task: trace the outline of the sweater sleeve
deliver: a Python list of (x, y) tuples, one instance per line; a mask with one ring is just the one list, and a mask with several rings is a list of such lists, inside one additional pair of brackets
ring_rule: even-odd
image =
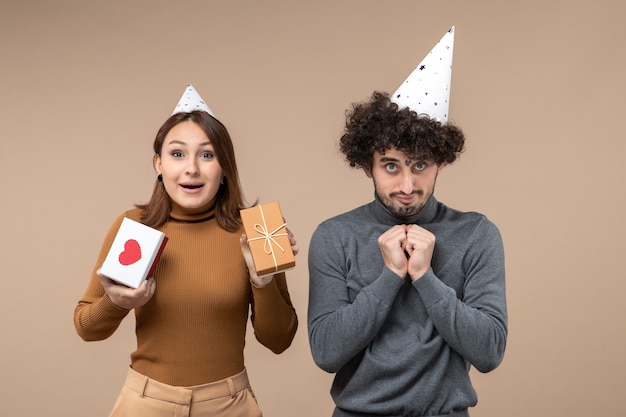
[(361, 352), (377, 335), (387, 316), (403, 281), (389, 269), (383, 268), (381, 274), (370, 284), (360, 290), (353, 301), (351, 301), (347, 281), (345, 251), (332, 228), (322, 223), (312, 237), (309, 250), (309, 269), (310, 279), (308, 315), (308, 333), (313, 359), (320, 368), (328, 372), (337, 372), (347, 363)]
[(458, 298), (456, 292), (444, 283), (430, 270), (414, 284), (426, 307), (433, 324), (446, 342), (450, 346), (481, 372), (488, 372), (496, 368), (503, 359), (507, 336), (507, 313), (505, 289), (504, 253), (501, 235), (495, 226), (485, 218), (477, 228), (463, 262), (465, 273), (465, 281), (462, 300)]
[(86, 341), (94, 341), (106, 339), (113, 334), (129, 311), (116, 306), (109, 298), (105, 292), (96, 273), (104, 261), (110, 248), (124, 216), (122, 214), (112, 225), (105, 237), (95, 265), (87, 288), (83, 296), (78, 302), (74, 312), (74, 325), (79, 336)]
[(289, 295), (285, 273), (280, 273), (275, 275), (271, 283), (261, 288), (252, 285), (252, 307), (251, 320), (254, 330), (255, 337), (259, 342), (272, 351), (277, 354), (281, 353), (287, 349), (291, 344), (295, 335), (298, 325), (298, 321), (297, 316)]

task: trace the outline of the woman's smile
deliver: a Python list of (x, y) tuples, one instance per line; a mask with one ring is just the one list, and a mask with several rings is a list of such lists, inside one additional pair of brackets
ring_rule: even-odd
[(189, 194), (193, 194), (201, 192), (201, 190), (204, 185), (205, 184), (197, 183), (185, 183), (179, 185), (182, 187), (183, 191)]

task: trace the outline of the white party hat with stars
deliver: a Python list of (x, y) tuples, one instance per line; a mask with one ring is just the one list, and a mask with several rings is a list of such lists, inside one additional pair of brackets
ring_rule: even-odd
[(391, 97), (391, 101), (397, 104), (400, 108), (407, 107), (419, 114), (426, 114), (432, 118), (438, 120), (442, 123), (447, 123), (448, 118), (452, 64), (455, 28), (453, 25), (448, 31), (401, 85)]
[(204, 111), (208, 113), (215, 118), (217, 118), (198, 93), (190, 83), (185, 90), (174, 110), (171, 115), (178, 113), (185, 113), (195, 111), (195, 110)]

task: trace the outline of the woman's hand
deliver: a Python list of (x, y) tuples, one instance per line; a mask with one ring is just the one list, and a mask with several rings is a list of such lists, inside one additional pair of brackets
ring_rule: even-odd
[(287, 228), (288, 237), (290, 242), (291, 248), (294, 255), (297, 255), (299, 251), (299, 249), (297, 245), (297, 243), (294, 236), (292, 232)]
[(154, 278), (152, 277), (144, 281), (140, 287), (136, 289), (119, 284), (112, 280), (100, 274), (98, 269), (97, 274), (106, 293), (114, 304), (121, 308), (129, 310), (134, 308), (143, 306), (151, 299), (155, 292), (156, 286)]
[[(244, 232), (241, 236), (240, 241), (242, 252), (248, 268), (250, 277), (252, 284), (258, 287), (263, 287), (269, 284), (273, 279), (273, 275), (270, 275), (262, 277), (257, 276), (248, 242), (247, 237)], [(287, 228), (288, 237), (290, 242), (291, 248), (294, 255), (297, 255), (299, 251), (295, 238), (292, 232)]]

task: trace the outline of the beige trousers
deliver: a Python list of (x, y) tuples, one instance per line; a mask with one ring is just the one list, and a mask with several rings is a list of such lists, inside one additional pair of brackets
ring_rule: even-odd
[(247, 374), (245, 370), (238, 374), (224, 380), (198, 386), (188, 387), (181, 387), (171, 386), (151, 379), (129, 368), (125, 383), (109, 417), (203, 417), (214, 416), (237, 417), (263, 417), (249, 384)]

